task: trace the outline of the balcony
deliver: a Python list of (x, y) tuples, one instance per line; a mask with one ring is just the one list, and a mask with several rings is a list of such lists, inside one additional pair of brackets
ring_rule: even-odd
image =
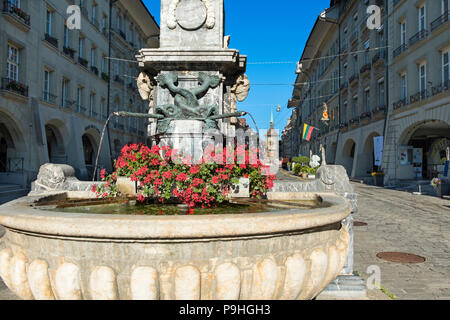
[(75, 104), (75, 101), (67, 99), (63, 99), (62, 104), (62, 106), (63, 108), (72, 109)]
[(26, 26), (28, 30), (30, 26), (30, 15), (29, 15), (24, 11), (20, 8), (19, 8), (14, 4), (10, 2), (12, 1), (3, 1), (3, 8), (2, 12), (7, 15), (9, 15), (16, 19)]
[(102, 79), (107, 82), (109, 82), (110, 78), (109, 75), (104, 72), (102, 72), (101, 75)]
[(77, 107), (77, 112), (82, 113), (80, 114), (85, 114), (87, 109), (86, 107), (80, 105), (78, 106)]
[(431, 32), (432, 32), (440, 26), (445, 23), (449, 21), (450, 11), (447, 11), (431, 23)]
[(372, 112), (365, 112), (361, 113), (361, 114), (359, 118), (360, 120), (367, 119), (371, 119), (372, 114), (370, 113)]
[(85, 59), (81, 57), (78, 57), (78, 61), (80, 65), (81, 65), (85, 68), (87, 69), (88, 67), (88, 61)]
[(402, 45), (398, 47), (398, 48), (393, 51), (393, 55), (394, 59), (396, 57), (407, 50), (408, 50), (408, 48), (407, 44), (402, 44)]
[(351, 126), (358, 125), (360, 121), (360, 120), (359, 116), (358, 116), (354, 118), (349, 121), (349, 125)]
[(359, 119), (361, 125), (365, 125), (369, 124), (372, 118), (372, 114), (369, 110), (369, 112), (364, 112), (360, 114)]
[(96, 26), (96, 29), (100, 30), (100, 25), (98, 21), (98, 19), (97, 21), (94, 17), (93, 19), (92, 17), (91, 22), (94, 26), (95, 28)]
[(346, 132), (348, 129), (348, 123), (346, 122), (344, 122), (339, 125), (339, 129), (343, 132)]
[(418, 42), (424, 39), (428, 36), (429, 32), (428, 31), (424, 29), (415, 34), (414, 36), (410, 38), (409, 42), (410, 46), (411, 47)]
[(25, 85), (17, 81), (7, 78), (2, 78), (1, 83), (1, 90), (17, 94), (24, 97), (28, 97), (28, 86)]
[(433, 87), (432, 88), (432, 94), (433, 96), (449, 90), (450, 80), (446, 80), (440, 85)]
[(53, 104), (56, 104), (56, 100), (57, 96), (47, 91), (44, 91), (43, 94), (43, 101)]
[(69, 47), (64, 46), (63, 48), (63, 52), (65, 56), (72, 58), (70, 59), (74, 60), (75, 52), (77, 52), (73, 49)]
[(352, 75), (349, 79), (349, 83), (351, 84), (356, 81), (359, 80), (359, 75), (357, 74)]
[(45, 35), (45, 41), (49, 43), (51, 45), (57, 49), (58, 49), (58, 39), (57, 39), (53, 37), (47, 33)]
[(92, 67), (90, 68), (92, 73), (93, 73), (98, 76), (99, 74), (98, 68), (94, 66), (90, 66)]
[(428, 90), (422, 90), (411, 96), (410, 97), (410, 103), (412, 104), (419, 101), (427, 99), (429, 97), (429, 93)]
[(372, 59), (372, 64), (377, 64), (378, 62), (385, 61), (386, 57), (386, 50), (384, 49), (380, 49), (374, 56)]
[(375, 108), (371, 111), (372, 115), (372, 116), (375, 120), (379, 120), (383, 118), (386, 110), (386, 105), (382, 104)]
[(371, 67), (371, 63), (366, 63), (368, 64), (363, 65), (361, 69), (360, 68), (360, 73), (361, 75), (366, 73), (366, 72), (370, 71), (372, 66)]
[(124, 85), (124, 81), (119, 75), (115, 75), (114, 80), (116, 82), (122, 85)]
[(107, 27), (103, 27), (101, 30), (102, 33), (104, 37), (108, 38), (109, 36), (109, 29)]
[(80, 6), (80, 10), (82, 15), (84, 15), (87, 19), (88, 17), (88, 12), (87, 8), (83, 7), (84, 6)]
[(127, 89), (133, 91), (137, 89), (135, 83), (133, 82), (131, 82), (127, 84)]
[(393, 103), (393, 109), (396, 110), (401, 108), (409, 104), (408, 103), (408, 102), (406, 98), (402, 99), (401, 99), (396, 102)]

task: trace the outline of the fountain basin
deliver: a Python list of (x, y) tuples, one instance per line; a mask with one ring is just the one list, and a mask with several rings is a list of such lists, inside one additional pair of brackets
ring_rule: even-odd
[[(233, 214), (190, 216), (136, 216), (74, 213), (49, 211), (40, 209), (35, 205), (36, 201), (45, 201), (45, 197), (25, 197), (0, 206), (0, 222), (7, 230), (0, 244), (0, 274), (4, 282), (15, 294), (24, 299), (206, 299), (311, 299), (323, 290), (341, 271), (346, 261), (350, 239), (348, 232), (341, 222), (352, 212), (349, 201), (331, 193), (290, 193), (290, 200), (313, 200), (319, 198), (330, 205), (316, 209), (294, 208), (272, 212), (231, 215)], [(273, 193), (270, 200), (275, 202), (283, 194)], [(62, 201), (68, 197), (64, 192), (58, 195)]]

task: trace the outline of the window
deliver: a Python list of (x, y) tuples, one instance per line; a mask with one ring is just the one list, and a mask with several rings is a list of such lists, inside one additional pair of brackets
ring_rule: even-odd
[(122, 18), (120, 14), (118, 14), (117, 19), (117, 29), (121, 31), (122, 29)]
[(441, 0), (441, 13), (443, 14), (448, 13), (450, 5), (449, 7), (450, 0)]
[(424, 4), (422, 7), (418, 8), (418, 27), (419, 31), (421, 31), (425, 30), (426, 22), (426, 7)]
[(382, 80), (378, 82), (378, 106), (384, 106), (385, 104), (385, 87), (384, 80)]
[(353, 98), (353, 114), (354, 118), (357, 118), (359, 116), (358, 103), (358, 97), (355, 95)]
[(95, 58), (96, 52), (96, 48), (91, 48), (91, 66), (95, 66), (96, 59)]
[(346, 101), (344, 101), (343, 115), (343, 121), (346, 122), (347, 122), (348, 118), (348, 102)]
[(50, 35), (51, 37), (52, 33), (52, 28), (53, 12), (51, 12), (48, 8), (46, 11), (46, 34)]
[(64, 25), (64, 47), (69, 48), (69, 30), (66, 24), (67, 22)]
[(97, 12), (97, 4), (93, 3), (92, 9), (91, 12), (92, 17), (91, 17), (93, 21), (96, 19), (97, 15), (96, 16)]
[(106, 57), (104, 56), (102, 57), (101, 66), (101, 72), (105, 73), (106, 67)]
[(100, 102), (100, 110), (99, 115), (100, 113), (100, 119), (102, 120), (106, 118), (106, 115), (105, 117), (104, 112), (106, 112), (105, 107), (104, 109), (105, 100), (103, 97)]
[(43, 97), (45, 101), (50, 102), (50, 97), (51, 79), (51, 73), (48, 69), (44, 70), (44, 93)]
[(84, 39), (81, 35), (79, 38), (79, 57), (82, 58), (83, 58), (84, 43)]
[(426, 90), (426, 84), (427, 86), (426, 77), (426, 64), (424, 63), (419, 66), (419, 90), (421, 93)]
[(407, 95), (407, 77), (406, 73), (401, 75), (401, 99), (404, 100), (406, 99)]
[(95, 93), (91, 93), (89, 103), (89, 113), (91, 117), (93, 116), (95, 101)]
[(82, 87), (78, 87), (77, 92), (77, 111), (80, 112), (81, 112), (82, 106), (83, 88)]
[(400, 43), (401, 45), (405, 45), (406, 43), (406, 21), (405, 21), (400, 24)]
[(7, 76), (9, 80), (11, 80), (18, 81), (19, 65), (19, 49), (16, 47), (12, 45), (8, 44), (7, 68)]
[(364, 55), (364, 62), (365, 64), (369, 64), (370, 62), (370, 57), (369, 53), (370, 45), (370, 40), (367, 40), (364, 44), (364, 48), (366, 51)]
[(450, 72), (449, 61), (450, 49), (442, 54), (442, 80), (443, 84), (447, 83), (448, 85), (448, 80), (450, 80)]
[(370, 111), (370, 92), (369, 88), (366, 88), (364, 92), (364, 111), (366, 112)]
[(9, 0), (9, 1), (11, 5), (12, 6), (13, 6), (17, 8), (21, 8), (21, 1), (19, 0)]
[(103, 15), (102, 18), (101, 22), (101, 26), (102, 30), (106, 29), (107, 21), (107, 16)]
[(64, 107), (68, 107), (68, 96), (69, 84), (69, 80), (65, 79), (63, 79), (62, 84), (62, 104), (60, 104)]

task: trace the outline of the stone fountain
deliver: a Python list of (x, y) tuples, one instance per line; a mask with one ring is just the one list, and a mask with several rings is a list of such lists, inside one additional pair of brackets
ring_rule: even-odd
[[(325, 166), (317, 171), (317, 180), (301, 187), (277, 185), (268, 195), (269, 201), (314, 201), (328, 205), (310, 209), (295, 206), (276, 211), (247, 214), (164, 216), (130, 216), (124, 215), (72, 213), (44, 209), (65, 201), (88, 201), (93, 195), (89, 190), (91, 184), (76, 180), (72, 167), (48, 164), (42, 167), (29, 195), (0, 207), (0, 224), (6, 228), (6, 234), (0, 241), (0, 275), (7, 286), (22, 299), (312, 299), (327, 287), (346, 266), (351, 240), (347, 220), (354, 207), (339, 186), (349, 185), (343, 167)], [(233, 135), (235, 117), (244, 114), (236, 110), (236, 102), (245, 99), (249, 89), (249, 81), (245, 75), (246, 57), (227, 47), (229, 38), (224, 36), (224, 13), (223, 0), (161, 0), (161, 47), (157, 49), (142, 49), (137, 57), (142, 71), (138, 79), (138, 86), (142, 97), (149, 101), (150, 134), (157, 143), (193, 150), (201, 150), (216, 135)], [(117, 116), (134, 116), (120, 111)]]

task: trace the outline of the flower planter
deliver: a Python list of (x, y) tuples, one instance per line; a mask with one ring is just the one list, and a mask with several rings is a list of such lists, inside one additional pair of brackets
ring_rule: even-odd
[(305, 179), (308, 178), (308, 174), (306, 173), (301, 173), (301, 177)]
[(384, 186), (384, 175), (374, 175), (373, 178), (375, 186), (380, 186), (380, 187)]
[(434, 188), (436, 192), (437, 196), (442, 198), (445, 195), (450, 195), (450, 183), (448, 183), (442, 182), (442, 183), (434, 187)]

